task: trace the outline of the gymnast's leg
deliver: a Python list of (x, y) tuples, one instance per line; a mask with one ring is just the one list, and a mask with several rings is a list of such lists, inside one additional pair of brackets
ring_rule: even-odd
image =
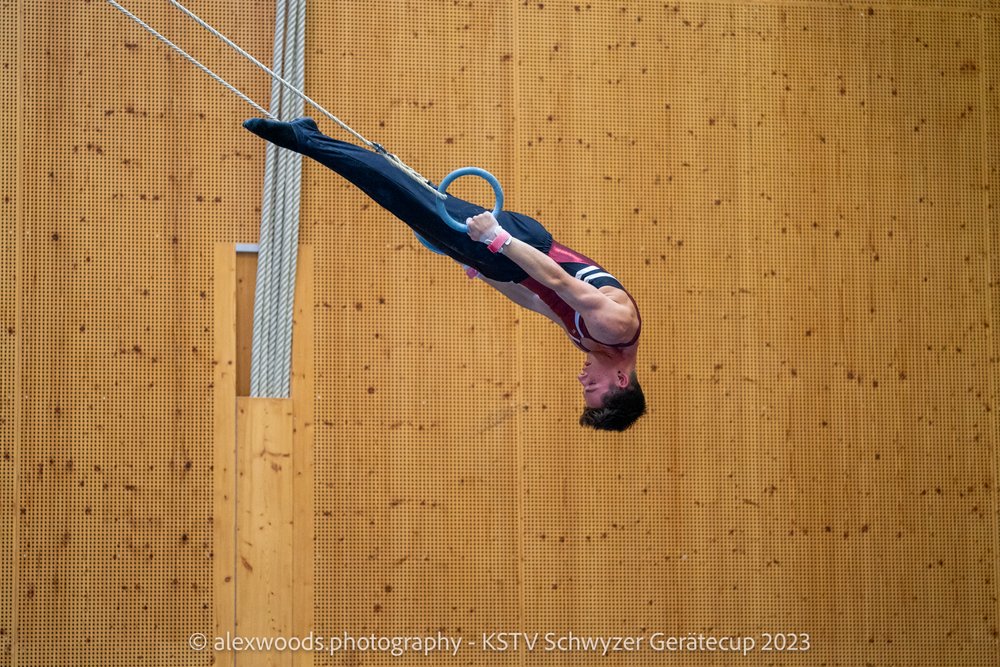
[[(518, 282), (528, 277), (521, 268), (502, 255), (494, 255), (483, 245), (447, 225), (438, 215), (434, 196), (378, 153), (328, 137), (321, 133), (312, 118), (301, 118), (291, 122), (256, 119), (247, 120), (244, 125), (248, 130), (281, 147), (298, 152), (317, 161), (340, 174), (368, 195), (377, 203), (455, 260), (473, 267), (494, 280)], [(551, 245), (551, 235), (535, 220), (515, 213), (501, 212), (501, 224), (514, 235), (546, 252)], [(482, 212), (483, 208), (449, 195), (445, 207), (455, 219), (462, 220)]]

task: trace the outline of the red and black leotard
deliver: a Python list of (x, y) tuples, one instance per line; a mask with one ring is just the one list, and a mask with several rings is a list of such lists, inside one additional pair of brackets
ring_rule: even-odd
[(533, 278), (529, 277), (519, 283), (537, 295), (559, 318), (572, 341), (582, 350), (587, 351), (581, 343), (584, 338), (592, 340), (602, 346), (618, 348), (629, 347), (637, 342), (641, 331), (641, 319), (636, 302), (618, 280), (590, 258), (580, 254), (554, 241), (547, 255), (558, 263), (566, 272), (575, 278), (597, 287), (608, 285), (621, 289), (626, 292), (636, 309), (639, 325), (633, 338), (629, 342), (610, 344), (599, 341), (590, 334), (582, 317), (554, 291)]

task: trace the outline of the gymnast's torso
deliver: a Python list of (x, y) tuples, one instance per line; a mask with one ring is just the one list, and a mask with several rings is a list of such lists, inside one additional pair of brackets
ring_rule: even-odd
[(555, 261), (570, 275), (593, 286), (611, 299), (624, 305), (630, 302), (635, 312), (636, 318), (634, 333), (629, 340), (608, 342), (607, 332), (601, 335), (591, 331), (583, 317), (577, 312), (553, 290), (533, 278), (529, 277), (519, 283), (537, 296), (554, 315), (553, 319), (562, 325), (569, 337), (577, 347), (585, 351), (593, 351), (598, 347), (624, 349), (637, 344), (641, 330), (641, 317), (634, 299), (616, 278), (589, 258), (554, 241), (548, 255)]

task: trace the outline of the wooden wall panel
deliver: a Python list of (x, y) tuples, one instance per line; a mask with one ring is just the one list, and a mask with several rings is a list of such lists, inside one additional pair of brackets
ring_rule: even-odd
[[(387, 215), (329, 170), (307, 161), (304, 174), (302, 239), (317, 251), (316, 316), (317, 631), (326, 634), (345, 632), (388, 633), (461, 628), (472, 637), (495, 626), (518, 627), (516, 447), (520, 441), (521, 376), (514, 309), (480, 282), (470, 283), (455, 263), (427, 252), (403, 224)], [(316, 97), (368, 138), (382, 143), (435, 182), (455, 168), (472, 163), (492, 171), (512, 193), (515, 100), (510, 96), (515, 44), (510, 3), (446, 3), (312, 3), (308, 86)], [(490, 194), (485, 184), (459, 179), (454, 192), (486, 201)], [(338, 664), (342, 660), (375, 660), (368, 655), (319, 656), (318, 664)], [(338, 139), (347, 136), (322, 119), (319, 126)], [(497, 656), (497, 664), (509, 664), (513, 657)]]
[(0, 39), (0, 136), (3, 140), (0, 150), (0, 255), (0, 379), (0, 454), (0, 573), (0, 580), (6, 582), (0, 589), (0, 666), (7, 667), (13, 660), (13, 633), (16, 626), (14, 603), (15, 573), (17, 463), (20, 449), (18, 422), (20, 385), (18, 357), (20, 323), (18, 315), (18, 302), (20, 273), (19, 238), (20, 227), (18, 187), (20, 144), (18, 129), (20, 125), (20, 3), (10, 2), (0, 7), (0, 23), (6, 27)]
[[(882, 8), (872, 13), (811, 5), (731, 9), (720, 4), (576, 8), (576, 4), (525, 5), (518, 18), (526, 66), (521, 72), (520, 184), (561, 238), (603, 260), (626, 280), (635, 274), (649, 338), (639, 362), (654, 413), (626, 439), (595, 439), (541, 418), (525, 430), (541, 452), (527, 464), (525, 491), (526, 606), (535, 626), (666, 627), (682, 632), (736, 627), (807, 632), (824, 639), (813, 659), (920, 661), (925, 655), (985, 655), (993, 650), (994, 604), (990, 595), (994, 525), (988, 519), (991, 450), (980, 446), (991, 426), (986, 404), (970, 397), (989, 395), (986, 225), (977, 193), (982, 177), (979, 18), (963, 12)], [(536, 390), (552, 402), (573, 384), (554, 377)], [(532, 354), (534, 362), (559, 358), (558, 340)], [(909, 619), (870, 630), (872, 617)], [(618, 200), (619, 183), (636, 196), (635, 203)], [(660, 55), (647, 82), (651, 44)], [(646, 198), (642, 181), (662, 181)]]
[[(528, 626), (567, 632), (638, 633), (639, 628), (688, 631), (740, 614), (739, 601), (747, 597), (744, 565), (755, 528), (741, 465), (741, 413), (752, 408), (736, 399), (745, 381), (740, 368), (744, 355), (741, 317), (753, 318), (740, 279), (753, 257), (744, 252), (739, 203), (746, 167), (739, 162), (743, 37), (742, 10), (722, 6), (630, 4), (531, 3), (518, 11), (522, 63), (517, 94), (524, 112), (519, 117), (521, 202), (549, 226), (558, 240), (590, 256), (623, 281), (638, 301), (644, 322), (636, 373), (650, 400), (651, 414), (626, 434), (596, 434), (576, 426), (583, 402), (576, 376), (584, 358), (545, 321), (525, 330), (528, 368), (545, 369), (526, 376), (525, 477), (524, 487), (525, 621)], [(565, 654), (561, 664), (575, 664), (578, 654)]]
[[(292, 458), (294, 479), (293, 484), (292, 602), (291, 634), (297, 637), (307, 637), (316, 629), (315, 600), (316, 566), (315, 415), (315, 331), (314, 326), (315, 306), (314, 289), (315, 273), (313, 247), (300, 245), (295, 288), (293, 323), (293, 342), (290, 389), (294, 412)], [(307, 651), (297, 651), (291, 663), (296, 667), (310, 667), (315, 664), (314, 656)]]
[[(960, 653), (990, 650), (991, 605), (980, 586), (989, 571), (975, 545), (987, 542), (993, 529), (983, 514), (987, 452), (976, 445), (988, 431), (982, 403), (971, 398), (982, 393), (988, 380), (982, 322), (985, 314), (983, 232), (977, 189), (981, 179), (977, 20), (960, 12), (889, 10), (868, 15), (763, 9), (754, 15), (764, 28), (758, 42), (752, 136), (758, 166), (754, 187), (763, 201), (755, 210), (767, 223), (758, 246), (765, 280), (759, 284), (768, 315), (762, 319), (765, 367), (777, 370), (764, 418), (770, 443), (783, 449), (768, 458), (765, 507), (774, 528), (765, 538), (762, 621), (772, 618), (787, 626), (824, 624), (832, 612), (843, 620), (823, 631), (842, 656), (861, 660), (877, 647), (898, 662), (915, 661), (932, 652)], [(866, 617), (892, 609), (898, 623), (868, 631)], [(960, 394), (968, 399), (944, 408)]]
[[(988, 448), (991, 458), (991, 468), (987, 474), (992, 474), (991, 508), (994, 525), (1000, 525), (1000, 503), (997, 496), (1000, 483), (1000, 413), (997, 407), (1000, 403), (1000, 300), (1000, 153), (991, 148), (1000, 144), (1000, 12), (984, 15), (982, 36), (984, 68), (981, 85), (983, 92), (981, 107), (983, 111), (983, 154), (985, 194), (984, 198), (985, 216), (984, 242), (989, 260), (989, 278), (987, 293), (990, 317), (987, 329), (991, 343), (987, 375), (989, 386), (986, 402), (990, 407), (987, 436), (982, 439), (983, 446)], [(989, 579), (993, 582), (1000, 581), (1000, 531), (996, 531), (991, 542), (989, 554), (993, 569)], [(994, 593), (992, 618), (996, 618), (1000, 607), (1000, 600)]]
[[(176, 58), (105, 3), (51, 2), (24, 3), (23, 137), (31, 149), (24, 154), (23, 314), (23, 410), (18, 604), (20, 641), (18, 664), (186, 664), (209, 659), (190, 650), (187, 639), (194, 630), (210, 631), (212, 616), (212, 294), (211, 259), (216, 235), (236, 236), (241, 218), (244, 238), (252, 239), (259, 176), (231, 145), (244, 109), (202, 84), (211, 81)], [(219, 52), (214, 44), (180, 22), (166, 3), (136, 1), (128, 7), (191, 48)], [(238, 38), (250, 12), (231, 12), (230, 29)], [(245, 190), (217, 183), (249, 176)], [(229, 137), (210, 128), (213, 121), (231, 129)], [(249, 202), (241, 214), (237, 201)]]
[[(626, 435), (598, 435), (578, 428), (578, 355), (549, 323), (511, 306), (414, 241), (411, 233), (314, 162), (304, 166), (302, 241), (315, 247), (315, 631), (320, 634), (507, 630), (597, 632), (810, 632), (810, 663), (988, 664), (997, 658), (997, 380), (1000, 254), (997, 217), (1000, 36), (996, 0), (937, 3), (776, 0), (766, 3), (340, 2), (310, 2), (307, 89), (331, 110), (435, 181), (466, 163), (491, 169), (505, 185), (509, 208), (539, 216), (559, 239), (601, 261), (637, 295), (645, 325), (639, 368), (651, 413)], [(264, 144), (238, 127), (251, 110), (101, 2), (5, 4), (5, 27), (22, 16), (23, 34), (7, 30), (1, 43), (23, 85), (4, 87), (2, 210), (0, 289), (0, 342), (0, 455), (0, 504), (18, 511), (0, 530), (0, 664), (208, 665), (211, 655), (188, 650), (188, 634), (214, 631), (217, 614), (234, 611), (216, 597), (213, 451), (217, 307), (211, 262), (216, 244), (256, 241)], [(127, 5), (266, 104), (268, 82), (159, 0), (133, 0)], [(255, 0), (190, 0), (190, 6), (265, 60), (270, 51), (272, 3)], [(475, 664), (534, 663), (551, 654), (464, 654)], [(716, 664), (771, 664), (774, 654), (702, 657)], [(386, 656), (317, 656), (317, 664), (390, 662)], [(17, 617), (20, 642), (8, 658), (3, 631)], [(487, 202), (488, 190), (462, 179), (455, 191)]]

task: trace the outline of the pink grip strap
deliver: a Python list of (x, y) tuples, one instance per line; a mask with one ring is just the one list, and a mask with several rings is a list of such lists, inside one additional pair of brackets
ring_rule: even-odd
[(492, 242), (488, 246), (489, 251), (495, 254), (501, 251), (504, 245), (512, 238), (510, 233), (504, 230), (503, 229)]

